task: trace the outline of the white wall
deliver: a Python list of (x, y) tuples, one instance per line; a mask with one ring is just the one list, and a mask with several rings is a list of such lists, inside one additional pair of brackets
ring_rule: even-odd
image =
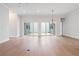
[(20, 19), (18, 15), (17, 15), (15, 10), (11, 9), (9, 11), (9, 36), (11, 37), (15, 37), (19, 36), (20, 32), (20, 28), (19, 19)]
[[(50, 22), (52, 18), (50, 17), (52, 16), (42, 15), (37, 16), (35, 15), (29, 15), (27, 16), (22, 16), (20, 21), (21, 23), (20, 22), (21, 26), (20, 24), (21, 28), (20, 26), (21, 31), (20, 29), (21, 34), (20, 32), (21, 36), (25, 35), (24, 34), (24, 23), (27, 22), (25, 23), (30, 22)], [(63, 28), (60, 26), (62, 26), (60, 21), (60, 17), (54, 17), (54, 22), (56, 27), (55, 28), (56, 35), (61, 35), (61, 31), (63, 31), (59, 28)]]
[(9, 34), (9, 9), (5, 7), (2, 5), (0, 5), (0, 42), (5, 41), (10, 38), (8, 36)]
[(76, 10), (66, 16), (63, 26), (63, 29), (64, 33), (63, 34), (67, 36), (68, 36), (79, 39), (79, 9)]

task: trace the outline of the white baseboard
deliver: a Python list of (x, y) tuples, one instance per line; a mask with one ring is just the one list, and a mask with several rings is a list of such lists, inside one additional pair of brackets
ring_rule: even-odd
[(21, 36), (8, 36), (10, 37), (14, 37), (19, 38)]
[(1, 41), (0, 40), (0, 44), (3, 43), (7, 42), (8, 40), (9, 42), (9, 38), (6, 39)]
[(69, 34), (62, 34), (65, 36), (71, 37), (72, 38), (79, 39), (79, 37), (77, 36), (76, 36)]

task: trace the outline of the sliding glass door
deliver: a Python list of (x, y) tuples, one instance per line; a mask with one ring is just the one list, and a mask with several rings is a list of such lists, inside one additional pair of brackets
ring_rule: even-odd
[(50, 30), (49, 25), (49, 23), (47, 22), (42, 22), (41, 25), (41, 35), (49, 35)]
[(40, 32), (40, 35), (47, 35), (54, 34), (54, 25), (49, 23), (50, 22), (43, 22), (39, 23), (37, 22), (34, 22), (30, 23), (24, 23), (24, 35), (39, 35)]

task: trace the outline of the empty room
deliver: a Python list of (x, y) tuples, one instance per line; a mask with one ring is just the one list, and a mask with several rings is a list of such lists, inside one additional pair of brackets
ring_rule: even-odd
[(0, 56), (79, 56), (79, 3), (0, 3)]

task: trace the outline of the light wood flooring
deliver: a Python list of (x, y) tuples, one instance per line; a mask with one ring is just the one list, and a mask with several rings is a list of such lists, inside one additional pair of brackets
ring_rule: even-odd
[(22, 38), (10, 38), (10, 40), (4, 43), (0, 44), (0, 56), (70, 56), (74, 55), (75, 56), (79, 56), (79, 40), (77, 39), (70, 38), (66, 37), (62, 37), (50, 36), (40, 36), (42, 37), (34, 36), (26, 36)]

